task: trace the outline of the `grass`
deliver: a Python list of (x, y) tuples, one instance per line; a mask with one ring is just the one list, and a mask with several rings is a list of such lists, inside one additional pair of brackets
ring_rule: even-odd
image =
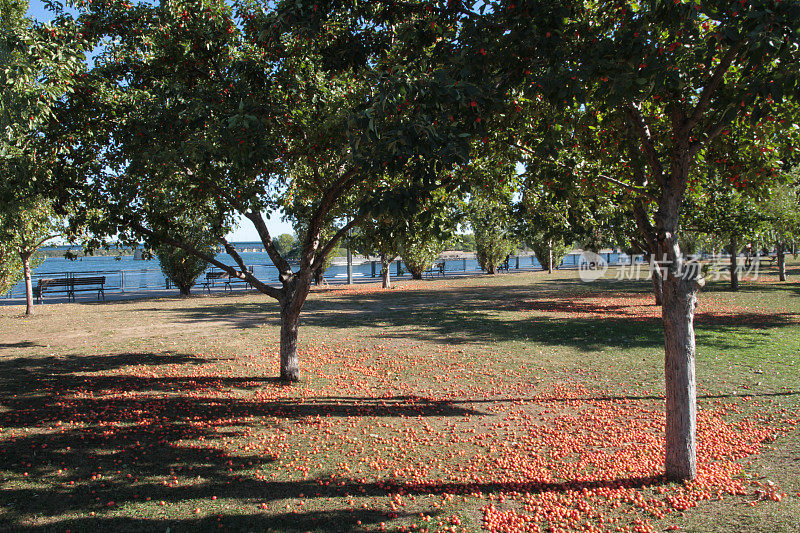
[(277, 382), (278, 305), (258, 294), (38, 306), (35, 317), (21, 318), (19, 308), (0, 307), (0, 529), (15, 531), (363, 531), (445, 531), (569, 529), (644, 531), (675, 527), (690, 531), (800, 531), (800, 432), (796, 428), (800, 404), (800, 284), (774, 282), (772, 272), (731, 294), (723, 281), (710, 283), (701, 294), (697, 325), (701, 477), (697, 484), (666, 484), (661, 475), (663, 428), (663, 342), (657, 308), (651, 305), (647, 282), (605, 279), (587, 286), (570, 270), (554, 274), (526, 273), (406, 283), (388, 292), (367, 285), (313, 292), (303, 312), (300, 343), (303, 382), (289, 388)]

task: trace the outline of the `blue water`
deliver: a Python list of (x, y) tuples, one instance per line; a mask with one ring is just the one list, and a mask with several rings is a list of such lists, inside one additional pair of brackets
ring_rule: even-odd
[[(47, 258), (34, 271), (34, 285), (38, 278), (46, 277), (104, 275), (106, 279), (106, 291), (121, 290), (166, 289), (166, 281), (157, 260), (136, 260), (131, 256), (124, 256), (119, 258), (107, 257), (84, 257), (74, 260), (62, 258)], [(278, 273), (265, 252), (241, 252), (242, 259), (248, 266), (252, 266), (256, 277), (264, 282), (271, 283), (278, 281)], [(475, 259), (455, 259), (445, 261), (445, 271), (450, 272), (476, 272), (481, 271)], [(361, 279), (380, 276), (380, 263), (367, 262), (353, 265), (354, 278)], [(347, 273), (346, 264), (331, 265), (324, 277), (329, 280), (345, 280)], [(542, 267), (533, 256), (519, 256), (519, 269), (537, 269)], [(577, 264), (578, 254), (569, 254), (561, 265), (572, 266)], [(20, 283), (12, 289), (11, 296), (22, 296), (24, 292), (24, 284)], [(217, 259), (226, 264), (234, 265), (230, 257), (225, 253), (217, 255)], [(391, 273), (393, 277), (397, 275), (397, 261), (391, 265)], [(509, 262), (511, 270), (517, 267), (516, 257), (512, 257)], [(614, 263), (621, 258), (616, 254), (610, 254), (609, 261)]]

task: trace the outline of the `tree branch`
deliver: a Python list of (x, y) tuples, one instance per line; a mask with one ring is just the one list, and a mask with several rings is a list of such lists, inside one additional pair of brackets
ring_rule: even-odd
[(252, 211), (244, 212), (244, 216), (252, 222), (271, 260), (278, 270), (280, 278), (282, 282), (290, 278), (293, 274), (291, 267), (288, 262), (278, 251), (273, 244), (271, 236), (261, 213), (256, 213)]
[(336, 245), (338, 241), (342, 239), (348, 232), (351, 229), (364, 220), (365, 215), (361, 215), (354, 218), (334, 235), (316, 256), (311, 266), (312, 271), (316, 270), (322, 264), (323, 264), (327, 256), (333, 249)]
[(640, 201), (635, 201), (633, 205), (634, 218), (639, 231), (643, 238), (650, 254), (654, 255), (658, 253), (657, 240), (657, 234), (655, 229), (650, 221), (644, 206)]
[[(137, 222), (132, 222), (131, 227), (140, 232), (159, 242), (180, 248), (193, 255), (219, 268), (233, 277), (240, 279), (244, 279), (237, 270), (232, 267), (221, 262), (211, 255), (201, 251), (190, 245), (165, 236), (159, 235)], [(281, 300), (283, 294), (281, 290), (259, 281), (251, 275), (252, 279), (251, 284), (261, 292), (276, 299)]]
[(718, 137), (726, 127), (730, 125), (731, 121), (727, 120), (728, 121), (721, 121), (712, 127), (703, 139), (699, 139), (691, 143), (689, 146), (691, 156), (694, 157), (703, 145)]
[[(592, 173), (592, 175), (603, 180), (623, 188), (638, 195), (644, 196), (653, 200), (655, 199), (645, 188), (632, 185), (606, 175), (599, 173)], [(576, 169), (558, 161), (552, 161), (553, 164), (569, 170), (576, 170)], [(533, 154), (533, 151), (523, 146), (514, 143), (512, 145), (528, 153)]]
[[(238, 212), (242, 214), (252, 222), (261, 240), (263, 245), (274, 265), (279, 272), (279, 278), (282, 282), (291, 277), (293, 273), (289, 264), (280, 254), (274, 246), (270, 234), (261, 214), (255, 213), (251, 210), (246, 209), (242, 203), (229, 194), (227, 190), (219, 186), (212, 180), (208, 180), (203, 183), (215, 191), (221, 196), (225, 198)], [(186, 169), (187, 173), (192, 174), (191, 169)]]
[(741, 47), (741, 43), (729, 49), (721, 59), (708, 82), (703, 88), (700, 94), (698, 101), (691, 114), (684, 122), (679, 133), (683, 136), (688, 135), (694, 127), (698, 124), (709, 107), (713, 95), (722, 83), (727, 72)]
[(650, 199), (654, 200), (656, 199), (643, 188), (639, 187), (626, 183), (615, 178), (610, 177), (603, 174), (597, 173), (595, 176), (608, 182), (624, 188), (629, 191), (633, 192), (641, 196), (644, 196)]
[(34, 242), (34, 245), (37, 250), (40, 246), (41, 246), (46, 242), (52, 239), (62, 236), (61, 232), (54, 234), (50, 234)]
[(650, 165), (657, 183), (662, 186), (664, 185), (664, 171), (652, 138), (650, 130), (637, 103), (631, 102), (627, 102), (624, 107), (624, 112), (637, 134), (641, 143), (643, 151)]
[[(236, 277), (249, 283), (254, 287), (261, 292), (271, 296), (270, 291), (277, 291), (276, 294), (280, 293), (280, 290), (272, 287), (264, 283), (254, 276), (254, 274), (248, 269), (239, 253), (224, 237), (220, 237), (220, 240), (225, 248), (227, 253), (231, 256), (240, 268), (240, 272), (234, 277)], [(277, 299), (278, 299), (278, 296), (273, 296)]]
[(348, 189), (356, 184), (364, 178), (358, 174), (358, 169), (354, 168), (344, 172), (342, 176), (334, 182), (330, 188), (324, 193), (317, 208), (309, 221), (308, 227), (303, 245), (300, 269), (310, 268), (314, 260), (319, 243), (319, 235), (321, 231), (326, 217), (332, 209), (334, 204), (341, 196)]

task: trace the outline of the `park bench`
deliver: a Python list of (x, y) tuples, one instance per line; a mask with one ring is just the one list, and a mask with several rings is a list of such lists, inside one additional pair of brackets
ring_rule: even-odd
[(755, 261), (758, 261), (759, 265), (767, 263), (770, 266), (774, 265), (777, 261), (777, 255), (762, 255), (760, 256), (747, 256), (745, 260), (745, 266), (748, 267)]
[[(228, 275), (228, 276), (225, 282), (225, 288), (232, 291), (232, 283), (244, 283), (247, 289), (252, 287), (249, 281), (241, 279), (237, 277), (233, 277)], [(250, 272), (252, 273), (252, 269)]]
[(33, 295), (37, 298), (37, 303), (41, 303), (43, 296), (45, 292), (54, 293), (63, 293), (67, 294), (69, 299), (72, 294), (72, 282), (71, 278), (42, 278), (38, 280), (36, 287), (33, 288)]
[(202, 285), (206, 290), (210, 292), (210, 288), (216, 284), (216, 282), (221, 282), (228, 283), (230, 277), (228, 273), (223, 271), (212, 271), (205, 274), (205, 280)]
[[(210, 287), (214, 286), (218, 282), (222, 283), (225, 290), (232, 290), (232, 283), (244, 283), (247, 288), (252, 288), (250, 282), (236, 277), (231, 276), (227, 272), (221, 271), (212, 271), (205, 274), (205, 282), (201, 285), (210, 293)], [(249, 273), (253, 272), (252, 267), (249, 267)]]
[(96, 276), (94, 277), (89, 277), (71, 278), (72, 282), (72, 299), (75, 300), (75, 292), (90, 292), (97, 291), (97, 299), (105, 299), (104, 292), (104, 287), (106, 279), (105, 276)]
[(498, 272), (503, 272), (501, 271), (509, 272), (509, 259), (506, 259), (505, 261), (501, 263), (498, 267)]
[(96, 277), (64, 278), (42, 278), (38, 280), (37, 286), (33, 288), (33, 293), (39, 303), (41, 302), (45, 292), (52, 293), (62, 293), (67, 294), (68, 300), (75, 300), (75, 292), (97, 291), (98, 297), (98, 301), (102, 297), (104, 301), (104, 292), (105, 276), (94, 276)]
[(424, 272), (424, 275), (428, 277), (441, 276), (445, 276), (445, 261), (440, 261), (442, 262), (437, 262), (432, 265), (429, 269)]

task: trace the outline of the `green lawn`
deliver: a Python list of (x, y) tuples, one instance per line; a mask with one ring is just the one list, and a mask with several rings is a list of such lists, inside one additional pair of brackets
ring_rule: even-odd
[(796, 428), (800, 406), (800, 283), (777, 284), (774, 273), (743, 283), (739, 293), (730, 293), (723, 281), (711, 283), (702, 292), (697, 320), (701, 476), (697, 484), (666, 484), (661, 476), (663, 428), (663, 346), (658, 309), (651, 305), (648, 281), (579, 281), (575, 272), (525, 273), (405, 283), (388, 292), (369, 285), (313, 292), (304, 310), (301, 331), (301, 384), (286, 387), (277, 382), (277, 304), (259, 294), (39, 306), (35, 318), (20, 318), (20, 308), (0, 307), (0, 528), (12, 531), (201, 531), (476, 531), (485, 526), (496, 531), (575, 530), (594, 530), (800, 531), (800, 432)]

